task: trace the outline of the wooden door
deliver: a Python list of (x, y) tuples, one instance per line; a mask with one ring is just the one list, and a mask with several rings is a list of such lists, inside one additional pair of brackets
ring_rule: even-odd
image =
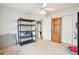
[(52, 21), (52, 41), (58, 43), (60, 43), (61, 35), (61, 18), (53, 18)]

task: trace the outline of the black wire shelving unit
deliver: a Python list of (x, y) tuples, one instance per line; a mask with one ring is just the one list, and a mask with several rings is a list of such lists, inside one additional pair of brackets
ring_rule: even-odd
[(36, 21), (34, 20), (21, 18), (20, 19), (19, 18), (17, 22), (18, 26), (18, 43), (21, 45), (28, 44), (29, 43), (36, 42)]

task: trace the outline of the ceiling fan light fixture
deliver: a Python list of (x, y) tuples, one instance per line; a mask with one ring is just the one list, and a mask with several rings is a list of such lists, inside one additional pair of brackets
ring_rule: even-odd
[(47, 10), (51, 11), (55, 11), (57, 9), (53, 8), (44, 8)]
[(44, 10), (39, 13), (42, 15), (46, 15), (46, 10), (45, 12)]

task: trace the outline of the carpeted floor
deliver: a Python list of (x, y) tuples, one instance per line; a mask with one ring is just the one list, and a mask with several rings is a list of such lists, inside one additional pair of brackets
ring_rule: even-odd
[(32, 43), (21, 46), (17, 45), (7, 48), (3, 50), (4, 54), (9, 55), (69, 55), (69, 53), (67, 51), (67, 45), (65, 44), (60, 44), (56, 43), (46, 40), (39, 40), (36, 42)]

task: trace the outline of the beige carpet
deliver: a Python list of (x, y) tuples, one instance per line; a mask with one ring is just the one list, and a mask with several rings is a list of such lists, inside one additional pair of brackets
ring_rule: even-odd
[[(30, 44), (27, 44), (22, 46), (16, 45), (15, 46), (6, 49), (4, 49), (5, 52), (4, 52), (4, 54), (9, 54), (9, 55), (68, 55), (69, 53), (67, 52), (67, 45), (64, 44), (58, 44), (58, 43), (55, 43), (47, 40), (38, 40), (37, 42), (31, 43)], [(6, 50), (6, 51), (5, 50)]]

